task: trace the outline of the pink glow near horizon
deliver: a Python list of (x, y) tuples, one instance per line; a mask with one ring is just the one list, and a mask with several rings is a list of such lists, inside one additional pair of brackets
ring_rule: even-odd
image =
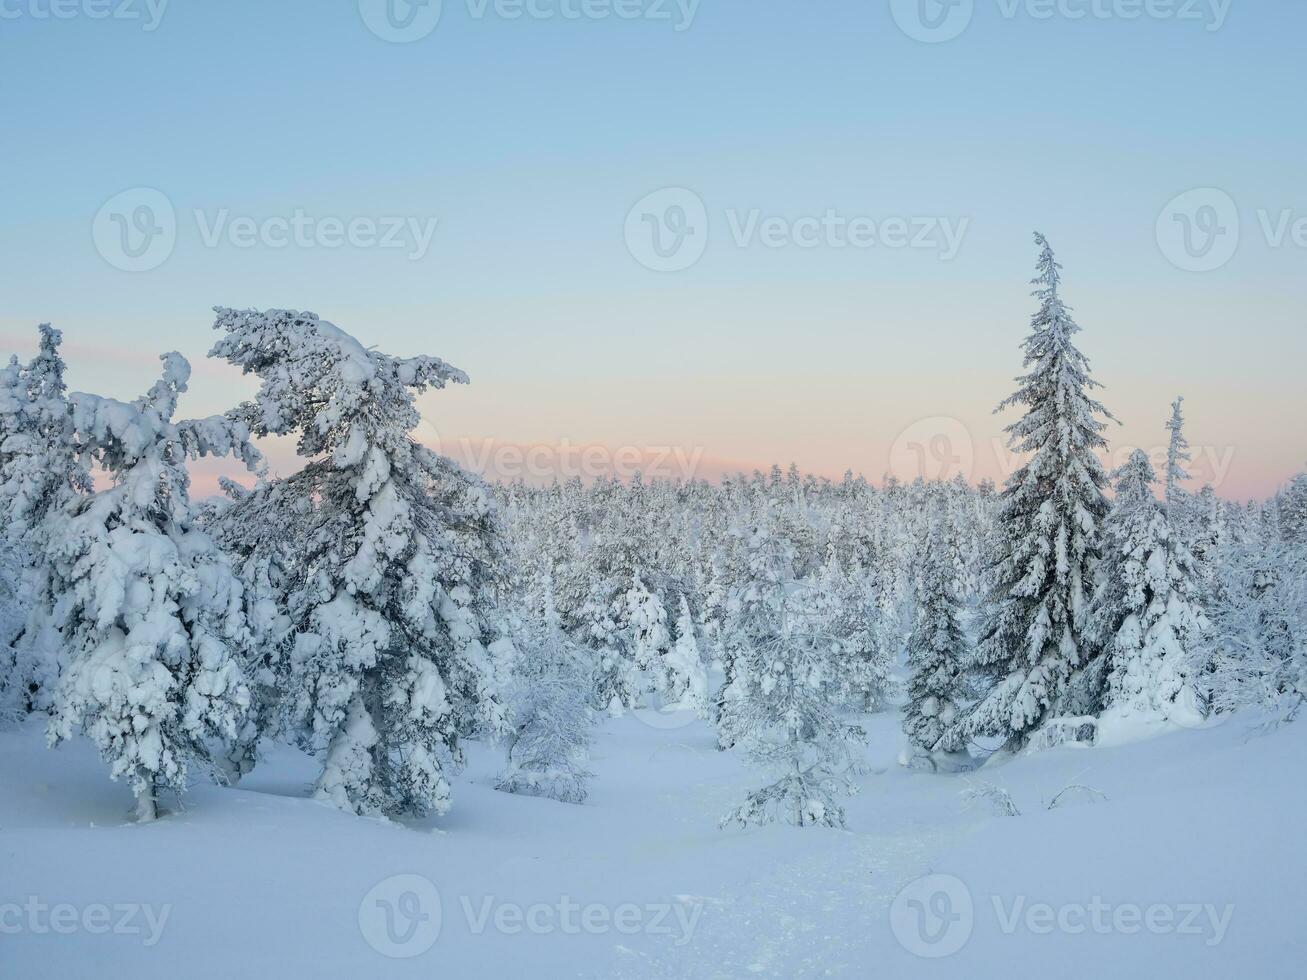
[[(966, 420), (944, 414), (888, 425), (876, 419), (903, 418), (902, 406), (923, 410), (942, 384), (937, 378), (916, 388), (905, 376), (879, 380), (860, 405), (837, 384), (811, 400), (801, 425), (786, 425), (786, 419), (799, 416), (799, 403), (780, 398), (747, 412), (707, 414), (708, 399), (678, 413), (667, 403), (666, 440), (621, 443), (621, 431), (659, 431), (661, 404), (639, 413), (625, 405), (601, 414), (583, 396), (555, 397), (553, 418), (523, 422), (507, 397), (513, 385), (497, 380), (422, 397), (423, 419), (415, 438), (490, 480), (546, 483), (578, 476), (587, 481), (602, 476), (629, 480), (637, 470), (650, 480), (709, 480), (797, 463), (801, 472), (838, 481), (848, 469), (878, 486), (888, 473), (907, 483), (919, 477), (1003, 482), (1019, 463), (1007, 449), (1001, 425), (1011, 420), (984, 412), (1010, 379), (968, 380), (965, 400), (960, 385), (947, 385), (950, 406), (972, 401), (984, 408)], [(1307, 445), (1284, 414), (1285, 431), (1272, 431), (1263, 423), (1242, 423), (1200, 397), (1190, 397), (1187, 433), (1192, 444), (1191, 488), (1211, 484), (1227, 500), (1265, 499), (1303, 468)], [(72, 339), (64, 342), (71, 388), (107, 389), (106, 394), (128, 400), (147, 387), (158, 369), (156, 352)], [(1135, 392), (1117, 412), (1128, 418), (1148, 417), (1148, 425), (1111, 426), (1106, 465), (1115, 469), (1135, 447), (1144, 448), (1159, 469), (1166, 457), (1166, 435), (1160, 422), (1168, 397), (1144, 400)], [(210, 359), (191, 341), (192, 385), (181, 410), (188, 414), (211, 414), (254, 391), (254, 381)], [(249, 483), (251, 474), (232, 460), (201, 460), (191, 466), (196, 499), (218, 493), (218, 477)], [(264, 440), (272, 472), (285, 476), (301, 466), (291, 440)], [(33, 351), (35, 334), (4, 331), (0, 343), (24, 358)], [(445, 431), (501, 430), (516, 436), (447, 435), (428, 419), (442, 417)], [(554, 434), (592, 429), (588, 439)], [(754, 394), (732, 391), (718, 400)], [(522, 401), (537, 399), (537, 392), (523, 392)], [(593, 419), (593, 425), (580, 426), (577, 419)], [(209, 336), (185, 338), (207, 344)], [(688, 430), (703, 438), (685, 438)]]
[[(512, 482), (521, 479), (533, 486), (579, 477), (586, 484), (600, 477), (630, 480), (638, 471), (645, 480), (704, 480), (717, 484), (725, 477), (769, 471), (774, 463), (787, 470), (790, 460), (753, 460), (712, 455), (702, 447), (675, 445), (651, 447), (623, 446), (568, 441), (517, 443), (487, 438), (449, 437), (439, 440), (418, 440), (491, 481)], [(882, 466), (807, 465), (796, 459), (801, 473), (838, 482), (848, 470), (879, 486), (888, 474), (906, 483), (918, 478), (950, 480), (960, 475), (972, 486), (987, 478), (1000, 486), (1021, 461), (1007, 450), (1001, 434), (970, 443), (958, 435), (969, 431), (958, 420), (928, 419), (905, 431), (896, 441), (869, 455), (882, 459)], [(1238, 501), (1268, 498), (1297, 471), (1291, 468), (1273, 476), (1242, 464), (1238, 447), (1193, 444), (1189, 489), (1211, 484), (1221, 497)], [(205, 459), (192, 464), (193, 494), (198, 499), (219, 493), (218, 479), (224, 475), (248, 486), (254, 478), (236, 461)], [(1101, 458), (1109, 469), (1117, 468), (1137, 447), (1146, 450), (1159, 473), (1166, 462), (1166, 444), (1161, 439), (1144, 446), (1123, 440), (1115, 442)], [(303, 465), (289, 439), (262, 443), (272, 474), (286, 476)]]

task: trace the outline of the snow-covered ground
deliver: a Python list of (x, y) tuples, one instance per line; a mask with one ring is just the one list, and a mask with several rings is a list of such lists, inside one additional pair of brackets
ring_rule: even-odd
[[(305, 798), (317, 768), (290, 749), (275, 750), (238, 790), (197, 785), (180, 812), (149, 825), (132, 825), (129, 788), (109, 782), (87, 741), (47, 752), (38, 723), (0, 734), (0, 978), (164, 977), (769, 977), (1290, 977), (1307, 961), (1303, 768), (1307, 723), (1249, 738), (1252, 717), (1112, 748), (1050, 750), (962, 777), (899, 769), (897, 714), (869, 717), (870, 767), (848, 808), (848, 831), (781, 827), (722, 831), (716, 821), (761, 779), (715, 745), (705, 724), (653, 728), (634, 716), (607, 721), (594, 746), (592, 798), (580, 807), (493, 791), (498, 756), (475, 748), (446, 818), (405, 826), (352, 817)], [(967, 783), (1005, 788), (1022, 815), (1004, 816), (962, 804)], [(1047, 801), (1071, 783), (1107, 794), (1070, 793), (1071, 804), (1048, 810)]]

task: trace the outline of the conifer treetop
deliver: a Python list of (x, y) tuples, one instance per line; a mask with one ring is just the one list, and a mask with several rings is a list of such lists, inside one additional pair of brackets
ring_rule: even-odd
[(1183, 433), (1184, 421), (1182, 408), (1184, 397), (1179, 395), (1172, 405), (1172, 414), (1165, 427), (1170, 434), (1168, 449), (1167, 467), (1165, 489), (1165, 498), (1168, 504), (1175, 501), (1179, 487), (1178, 482), (1189, 479), (1190, 475), (1183, 465), (1193, 459), (1189, 451), (1189, 444)]
[(421, 392), (469, 382), (467, 374), (435, 356), (396, 357), (363, 347), (354, 337), (313, 313), (273, 309), (265, 312), (216, 307), (215, 328), (226, 332), (209, 353), (260, 377), (262, 384), (257, 399), (233, 411), (259, 436), (299, 432), (299, 454), (311, 460), (330, 452), (336, 454), (338, 465), (348, 466), (361, 459), (364, 445), (380, 439), (383, 449), (403, 451), (400, 445), (390, 445), (398, 434), (411, 432), (421, 420), (413, 400)]

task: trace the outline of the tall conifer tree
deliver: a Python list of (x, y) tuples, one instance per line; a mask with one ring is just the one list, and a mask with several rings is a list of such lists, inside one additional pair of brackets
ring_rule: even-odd
[(1007, 428), (1010, 447), (1028, 460), (1010, 476), (1003, 493), (993, 579), (995, 584), (977, 648), (977, 665), (995, 681), (992, 690), (968, 715), (969, 733), (1005, 737), (1012, 747), (1021, 746), (1062, 699), (1072, 676), (1085, 659), (1084, 620), (1094, 564), (1098, 558), (1100, 525), (1110, 508), (1103, 491), (1109, 477), (1094, 452), (1107, 446), (1103, 434), (1109, 414), (1090, 394), (1099, 384), (1091, 377), (1089, 362), (1072, 341), (1080, 329), (1060, 295), (1061, 269), (1046, 238), (1036, 233), (1040, 253), (1034, 285), (1040, 307), (1032, 319), (1032, 331), (1023, 344), (1027, 373), (1018, 378), (1018, 389), (998, 407), (1025, 406), (1025, 416)]

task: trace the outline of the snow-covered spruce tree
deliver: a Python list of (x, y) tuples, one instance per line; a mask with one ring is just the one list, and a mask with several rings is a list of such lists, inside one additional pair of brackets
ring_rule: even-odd
[(1205, 606), (1210, 606), (1216, 586), (1218, 560), (1223, 548), (1227, 532), (1227, 504), (1217, 496), (1214, 488), (1209, 483), (1195, 496), (1191, 498), (1188, 510), (1188, 542), (1194, 557), (1198, 576), (1200, 594)]
[(1283, 540), (1292, 544), (1307, 546), (1307, 473), (1300, 473), (1295, 476), (1281, 493), (1276, 496), (1279, 501), (1279, 511), (1278, 530)]
[(1139, 722), (1174, 721), (1192, 725), (1203, 717), (1189, 671), (1194, 650), (1207, 624), (1198, 602), (1194, 565), (1187, 545), (1174, 531), (1153, 492), (1155, 474), (1146, 453), (1137, 449), (1116, 475), (1116, 499), (1105, 526), (1103, 559), (1098, 570), (1099, 584), (1089, 609), (1088, 634), (1102, 652), (1101, 672), (1106, 678), (1106, 690), (1101, 694), (1106, 720)]
[(24, 400), (23, 390), (21, 386), (22, 368), (17, 355), (10, 355), (9, 359), (0, 371), (0, 471), (11, 457), (4, 447), (10, 435), (18, 431), (19, 412)]
[(959, 619), (961, 608), (959, 585), (943, 516), (936, 514), (931, 519), (923, 557), (916, 620), (908, 641), (908, 702), (904, 712), (903, 729), (909, 740), (911, 762), (923, 757), (932, 761), (936, 753), (951, 754), (963, 748), (958, 725), (963, 694), (961, 674), (970, 657), (969, 641)]
[(461, 736), (497, 739), (506, 733), (503, 704), (496, 691), (509, 681), (509, 664), (495, 652), (511, 648), (499, 645), (508, 638), (502, 610), (507, 586), (507, 553), (501, 516), (492, 492), (485, 482), (447, 457), (429, 454), (430, 467), (425, 487), (427, 496), (443, 519), (445, 548), (435, 574), (443, 597), (439, 610), (440, 619), (454, 644), (455, 654), (450, 663), (451, 698), (455, 723)]
[(0, 679), (0, 700), (12, 714), (48, 710), (57, 680), (62, 639), (52, 622), (57, 594), (49, 588), (51, 535), (61, 530), (69, 504), (92, 489), (73, 429), (72, 409), (64, 380), (65, 366), (59, 351), (62, 334), (45, 323), (39, 327), (39, 346), (36, 356), (20, 370), (15, 360), (0, 376), (0, 528), (15, 576), (13, 586), (18, 601), (13, 610), (17, 623), (0, 635), (0, 644), (10, 642), (6, 684)]
[(213, 747), (235, 738), (249, 705), (249, 693), (240, 666), (249, 638), (240, 583), (210, 537), (194, 525), (185, 460), (210, 455), (236, 455), (252, 467), (259, 463), (245, 424), (220, 417), (173, 422), (178, 396), (185, 391), (191, 368), (179, 354), (163, 354), (164, 374), (145, 396), (129, 404), (87, 394), (72, 394), (74, 425), (82, 447), (111, 477), (112, 486), (73, 501), (45, 544), (51, 571), (35, 603), (52, 610), (52, 622), (63, 637), (65, 663), (55, 696), (49, 738), (53, 745), (82, 731), (96, 744), (115, 778), (127, 778), (136, 796), (139, 820), (154, 819), (159, 790), (183, 791), (190, 764), (210, 761)]
[(854, 711), (878, 711), (894, 689), (893, 661), (885, 640), (873, 583), (861, 570), (847, 572), (833, 555), (810, 581), (814, 612), (820, 617), (826, 633), (835, 644), (833, 655), (840, 676), (839, 702)]
[(905, 636), (903, 626), (905, 609), (910, 590), (908, 568), (910, 557), (907, 551), (907, 536), (901, 514), (897, 510), (903, 502), (904, 493), (901, 485), (892, 477), (887, 478), (886, 491), (872, 516), (875, 549), (869, 571), (870, 587), (875, 599), (874, 629), (877, 648), (891, 664), (896, 664), (902, 654)]
[(780, 632), (785, 588), (794, 581), (794, 548), (791, 542), (777, 532), (771, 518), (773, 507), (769, 506), (732, 530), (729, 567), (733, 571), (722, 629), (725, 681), (713, 705), (719, 746), (730, 749), (745, 732), (745, 721), (737, 709), (754, 679), (748, 675), (746, 659), (764, 643), (772, 642)]
[(507, 767), (499, 777), (496, 788), (508, 792), (539, 796), (570, 803), (583, 803), (587, 794), (586, 783), (593, 775), (584, 768), (596, 716), (589, 702), (589, 669), (581, 650), (564, 634), (553, 605), (552, 589), (546, 585), (543, 610), (517, 640), (514, 676), (507, 688)]
[[(20, 706), (26, 703), (26, 683), (20, 679), (16, 656), (12, 645), (21, 631), (26, 615), (26, 603), (21, 584), (21, 564), (19, 547), (8, 533), (0, 534), (0, 725), (14, 720), (23, 712)], [(0, 373), (0, 480), (10, 456), (5, 447), (11, 434), (16, 431), (19, 411), (22, 401), (19, 395), (20, 366), (16, 357), (12, 357)], [(6, 508), (4, 501), (0, 499), (0, 518)]]
[(1294, 541), (1287, 541), (1273, 529), (1237, 524), (1221, 540), (1208, 613), (1212, 625), (1195, 661), (1210, 688), (1210, 703), (1217, 712), (1233, 712), (1253, 705), (1277, 711), (1285, 721), (1297, 716), (1307, 695), (1307, 548)]
[(681, 595), (679, 616), (675, 624), (675, 639), (667, 626), (668, 616), (663, 601), (649, 591), (641, 574), (637, 571), (630, 588), (623, 597), (624, 613), (621, 618), (629, 635), (634, 665), (639, 672), (643, 700), (658, 708), (688, 708), (698, 711), (707, 710), (707, 677), (699, 652), (692, 614), (685, 596)]
[(1164, 500), (1169, 509), (1180, 506), (1180, 499), (1184, 492), (1179, 483), (1189, 478), (1189, 474), (1184, 465), (1192, 460), (1189, 450), (1189, 444), (1184, 434), (1183, 397), (1176, 398), (1172, 405), (1172, 414), (1166, 425), (1169, 437), (1164, 496)]
[(241, 729), (222, 762), (227, 780), (234, 783), (255, 767), (261, 740), (278, 734), (284, 693), (290, 689), (289, 656), (295, 635), (287, 601), (298, 566), (301, 543), (305, 538), (309, 501), (295, 496), (284, 482), (260, 483), (253, 492), (225, 478), (219, 482), (228, 498), (208, 502), (201, 510), (201, 523), (231, 560), (244, 586), (247, 614), (252, 639), (245, 668), (253, 703)]
[(774, 782), (749, 795), (745, 802), (722, 819), (721, 826), (765, 824), (780, 820), (798, 826), (844, 826), (844, 811), (836, 800), (857, 790), (845, 773), (852, 762), (852, 744), (862, 733), (845, 725), (837, 713), (839, 680), (832, 638), (824, 633), (819, 616), (814, 614), (808, 588), (791, 579), (771, 586), (777, 593), (768, 607), (777, 611), (775, 633), (758, 636), (737, 660), (734, 696), (729, 703), (734, 740), (750, 763), (779, 776)]
[[(646, 586), (640, 571), (636, 570), (627, 590), (622, 596), (617, 618), (624, 625), (629, 637), (632, 662), (641, 675), (641, 688), (651, 687), (665, 679), (661, 677), (664, 658), (672, 643), (667, 623), (667, 613), (662, 601), (652, 594)], [(666, 693), (660, 690), (659, 695)]]
[(22, 707), (26, 701), (26, 686), (19, 678), (15, 654), (12, 645), (20, 632), (26, 615), (26, 601), (21, 589), (21, 573), (20, 562), (16, 554), (0, 542), (0, 726), (14, 721), (24, 713)]
[(562, 581), (567, 608), (560, 608), (565, 626), (580, 643), (595, 652), (594, 701), (596, 707), (614, 714), (645, 704), (653, 680), (649, 669), (664, 659), (672, 641), (666, 627), (668, 612), (661, 596), (665, 591), (665, 576), (652, 574), (647, 570), (653, 558), (653, 541), (647, 525), (651, 516), (644, 511), (651, 497), (637, 480), (627, 492), (615, 481), (599, 481), (594, 491), (598, 512), (586, 520), (591, 530), (583, 551)]
[(1184, 432), (1183, 397), (1179, 397), (1172, 403), (1172, 413), (1165, 427), (1169, 435), (1163, 497), (1168, 522), (1174, 534), (1187, 545), (1194, 558), (1201, 592), (1209, 583), (1212, 571), (1203, 567), (1203, 540), (1207, 515), (1203, 513), (1204, 501), (1184, 488), (1181, 483), (1190, 479), (1190, 474), (1186, 466), (1192, 459), (1189, 443)]
[(495, 549), (476, 539), (493, 521), (490, 499), (466, 477), (457, 482), (452, 464), (413, 441), (409, 434), (420, 421), (414, 402), (420, 392), (468, 381), (462, 372), (435, 357), (399, 358), (364, 349), (354, 338), (311, 313), (219, 309), (215, 327), (225, 334), (212, 351), (262, 380), (256, 399), (231, 413), (259, 435), (295, 433), (305, 468), (275, 486), (282, 499), (300, 512), (297, 563), (288, 578), (287, 610), (295, 633), (288, 659), (285, 718), (302, 745), (325, 759), (315, 796), (359, 814), (440, 814), (450, 806), (449, 771), (463, 761), (459, 741), (482, 719), (500, 716), (497, 672), (489, 667), (484, 624), (477, 620), (494, 572), (481, 564)]
[(1045, 237), (1035, 235), (1040, 249), (1035, 295), (1040, 303), (1024, 346), (1027, 374), (1018, 379), (1019, 389), (998, 407), (1025, 406), (1025, 417), (1007, 428), (1011, 449), (1030, 457), (1008, 480), (1003, 495), (993, 573), (994, 586), (981, 627), (975, 662), (992, 685), (988, 694), (971, 709), (964, 724), (968, 735), (1002, 736), (1010, 748), (1020, 748), (1060, 702), (1074, 673), (1085, 661), (1084, 613), (1099, 545), (1099, 524), (1110, 508), (1103, 491), (1108, 477), (1094, 451), (1105, 447), (1106, 410), (1088, 394), (1099, 384), (1090, 377), (1088, 361), (1072, 341), (1079, 329), (1060, 295), (1061, 270)]
[(707, 674), (693, 615), (687, 598), (682, 594), (679, 615), (675, 624), (675, 639), (658, 670), (657, 687), (665, 707), (694, 711), (699, 718), (707, 719), (710, 715)]
[(979, 576), (983, 555), (976, 517), (976, 502), (960, 474), (955, 481), (941, 487), (943, 515), (946, 527), (945, 539), (953, 562), (959, 599), (966, 605), (977, 597), (979, 586)]

